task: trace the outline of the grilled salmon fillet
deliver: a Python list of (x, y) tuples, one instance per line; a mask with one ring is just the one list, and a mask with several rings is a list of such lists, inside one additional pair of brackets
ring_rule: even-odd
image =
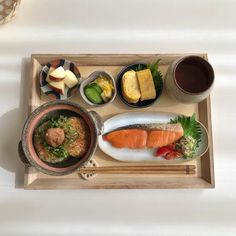
[(148, 134), (146, 130), (136, 129), (126, 129), (122, 130), (119, 130), (111, 132), (103, 137), (104, 139), (105, 140), (111, 143), (113, 147), (120, 148), (140, 149), (147, 147), (146, 146), (147, 138)]
[(183, 129), (181, 124), (165, 124), (167, 125), (161, 124), (163, 125), (153, 126), (153, 125), (148, 127), (147, 125), (143, 126), (146, 129), (142, 129), (142, 125), (138, 125), (139, 128), (121, 129), (113, 131), (103, 136), (103, 139), (111, 143), (111, 145), (117, 148), (143, 149), (146, 148), (156, 148), (168, 145), (173, 143), (179, 140), (183, 135)]

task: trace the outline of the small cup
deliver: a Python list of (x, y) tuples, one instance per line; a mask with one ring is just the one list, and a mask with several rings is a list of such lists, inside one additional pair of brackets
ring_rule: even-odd
[(198, 56), (187, 56), (179, 58), (172, 63), (169, 68), (166, 75), (165, 81), (165, 85), (168, 95), (173, 98), (180, 102), (185, 103), (196, 103), (200, 102), (206, 98), (210, 93), (212, 89), (214, 80), (214, 72), (212, 66), (207, 61), (202, 58)]
[[(116, 91), (116, 87), (114, 79), (112, 76), (104, 71), (96, 71), (89, 75), (87, 79), (83, 80), (80, 86), (80, 92), (82, 97), (86, 103), (92, 106), (102, 107), (108, 104), (112, 103), (115, 98), (117, 92)], [(97, 78), (100, 76), (101, 75), (107, 78), (112, 82), (114, 89), (112, 96), (110, 100), (104, 103), (100, 104), (96, 104), (91, 102), (86, 96), (84, 92), (84, 88), (87, 87), (85, 86), (91, 83)]]

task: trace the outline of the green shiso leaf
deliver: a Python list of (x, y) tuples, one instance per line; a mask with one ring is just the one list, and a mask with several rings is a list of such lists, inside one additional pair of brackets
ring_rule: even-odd
[(147, 66), (139, 64), (137, 68), (133, 70), (138, 71), (146, 69), (146, 67)]
[(180, 123), (182, 125), (184, 132), (184, 136), (190, 136), (194, 138), (197, 142), (197, 146), (198, 148), (200, 141), (201, 143), (201, 134), (202, 136), (201, 128), (200, 124), (196, 121), (196, 117), (194, 113), (191, 117), (184, 116), (184, 115), (176, 117), (176, 118), (170, 120), (170, 123)]
[(155, 63), (151, 64), (147, 64), (147, 68), (150, 69), (153, 77), (154, 84), (156, 88), (157, 89), (161, 91), (163, 86), (163, 82), (162, 77), (163, 79), (162, 73), (158, 70), (159, 64), (161, 60), (162, 59), (158, 59)]

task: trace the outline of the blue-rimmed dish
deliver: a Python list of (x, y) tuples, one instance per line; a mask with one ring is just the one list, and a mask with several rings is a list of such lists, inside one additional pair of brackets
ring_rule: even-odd
[[(69, 98), (76, 94), (79, 90), (79, 88), (81, 80), (81, 75), (78, 69), (74, 63), (70, 61), (62, 59), (58, 60), (54, 60), (48, 63), (42, 68), (39, 78), (40, 87), (43, 93), (51, 100), (64, 100)], [(78, 84), (72, 88), (65, 87), (65, 89), (64, 94), (61, 94), (55, 91), (51, 88), (46, 80), (50, 67), (56, 68), (61, 66), (65, 69), (63, 70), (69, 70), (74, 73), (78, 81)]]

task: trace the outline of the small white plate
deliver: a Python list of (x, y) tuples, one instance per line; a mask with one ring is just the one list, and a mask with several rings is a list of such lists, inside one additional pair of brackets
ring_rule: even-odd
[[(180, 158), (172, 160), (167, 160), (161, 157), (156, 157), (154, 154), (157, 149), (133, 149), (123, 148), (121, 149), (113, 147), (109, 142), (103, 140), (102, 134), (99, 136), (98, 143), (99, 146), (102, 151), (113, 158), (120, 161), (151, 161), (160, 162), (166, 164), (170, 164), (192, 160), (203, 155), (207, 151), (208, 147), (208, 134), (206, 128), (199, 122), (201, 126), (202, 135), (200, 144), (193, 158), (189, 159), (184, 158)], [(138, 124), (163, 123), (168, 123), (172, 119), (180, 114), (167, 113), (147, 112), (128, 112), (130, 113), (125, 113), (117, 115), (109, 119), (104, 122), (104, 133), (110, 132), (116, 129), (127, 125)]]

